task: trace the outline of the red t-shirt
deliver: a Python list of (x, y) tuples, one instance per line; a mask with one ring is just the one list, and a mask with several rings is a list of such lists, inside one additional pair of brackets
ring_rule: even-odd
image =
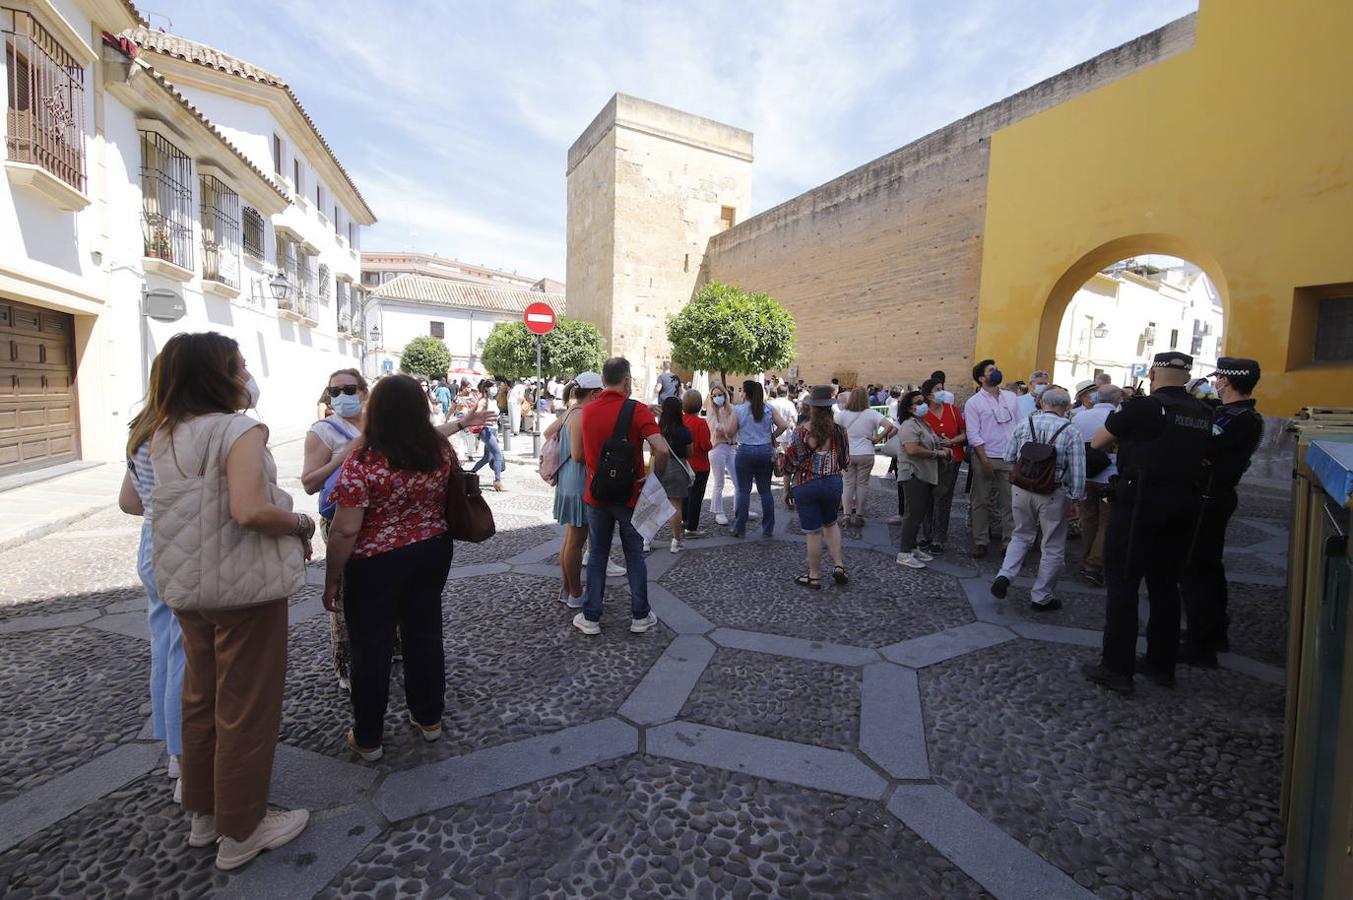
[[(956, 404), (943, 404), (938, 417), (933, 409), (923, 418), (936, 434), (951, 439), (961, 432), (965, 430), (965, 422), (961, 411)], [(951, 449), (955, 462), (961, 463), (964, 458), (963, 447), (956, 446)]]
[(711, 467), (708, 454), (712, 447), (712, 440), (710, 428), (704, 418), (697, 414), (683, 414), (683, 423), (691, 433), (692, 439), (687, 460), (694, 472), (709, 471)]
[(351, 454), (343, 464), (330, 496), (337, 506), (366, 509), (352, 552), (352, 558), (367, 558), (446, 533), (445, 501), (452, 451), (449, 446), (444, 449), (442, 464), (434, 472), (421, 472), (391, 468), (385, 454), (375, 451), (363, 451)]
[[(582, 426), (587, 474), (584, 499), (587, 504), (600, 506), (591, 495), (591, 482), (598, 463), (603, 444), (612, 437), (622, 404), (628, 399), (617, 390), (608, 389), (582, 407)], [(636, 401), (628, 437), (635, 450), (636, 459), (634, 468), (637, 478), (628, 506), (634, 507), (641, 492), (645, 472), (643, 458), (643, 448), (646, 438), (659, 432), (658, 425), (647, 405)]]

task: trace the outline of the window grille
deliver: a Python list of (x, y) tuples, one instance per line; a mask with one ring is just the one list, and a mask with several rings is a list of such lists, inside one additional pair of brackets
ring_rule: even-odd
[(286, 298), (278, 301), (278, 310), (299, 311), (300, 307), (299, 299), (300, 281), (297, 269), (297, 249), (294, 243), (284, 235), (277, 233), (275, 237), (276, 249), (276, 264), (278, 269), (285, 277), (290, 287)]
[(203, 241), (203, 277), (235, 288), (239, 288), (239, 260), (241, 236), (239, 196), (223, 182), (213, 176), (203, 175), (200, 180), (201, 204), (201, 222)]
[(141, 131), (142, 164), (141, 183), (143, 199), (143, 230), (145, 255), (162, 259), (187, 269), (194, 268), (192, 249), (192, 199), (191, 162), (185, 154), (158, 133)]
[(7, 93), (6, 153), (10, 160), (37, 165), (82, 193), (86, 187), (84, 139), (85, 68), (41, 25), (26, 11), (0, 7), (0, 29), (4, 32)]
[(243, 228), (242, 237), (243, 251), (246, 255), (259, 261), (264, 261), (264, 223), (261, 214), (252, 207), (244, 206), (241, 215)]
[(327, 305), (330, 298), (330, 268), (325, 264), (320, 264), (318, 268), (318, 296), (321, 302)]

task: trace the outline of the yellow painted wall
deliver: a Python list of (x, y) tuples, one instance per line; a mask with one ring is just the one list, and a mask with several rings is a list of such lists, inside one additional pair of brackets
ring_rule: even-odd
[(1205, 268), (1224, 298), (1224, 355), (1256, 357), (1264, 371), (1257, 395), (1265, 415), (1289, 415), (1304, 405), (1353, 405), (1353, 364), (1312, 366), (1303, 345), (1310, 340), (1309, 319), (1293, 306), (1297, 288), (1353, 281), (1353, 80), (1348, 67), (1348, 49), (1353, 33), (1353, 3), (1348, 0), (1201, 0), (1195, 48), (996, 132), (992, 138), (975, 357), (995, 356), (1006, 371), (1051, 370), (1061, 315), (1076, 289), (1099, 268), (1128, 256), (1157, 252), (1187, 258)]

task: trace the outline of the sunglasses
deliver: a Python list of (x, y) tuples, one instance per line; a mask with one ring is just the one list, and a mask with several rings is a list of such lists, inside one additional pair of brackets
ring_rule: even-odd
[(350, 396), (355, 395), (359, 390), (358, 385), (345, 385), (343, 386), (329, 386), (327, 389), (328, 395), (332, 398), (337, 398), (341, 393)]

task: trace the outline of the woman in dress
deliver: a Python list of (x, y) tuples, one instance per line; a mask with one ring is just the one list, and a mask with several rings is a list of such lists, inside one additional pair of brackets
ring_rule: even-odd
[(137, 562), (138, 574), (147, 593), (147, 612), (151, 643), (151, 664), (150, 687), (153, 735), (158, 740), (164, 740), (168, 756), (168, 778), (175, 780), (173, 802), (181, 802), (182, 698), (185, 658), (180, 627), (172, 611), (161, 599), (156, 586), (153, 568), (153, 548), (150, 518), (151, 494), (156, 484), (150, 460), (150, 441), (157, 418), (153, 403), (161, 391), (158, 387), (159, 360), (158, 356), (150, 370), (149, 387), (145, 406), (131, 422), (127, 450), (127, 469), (119, 496), (119, 507), (124, 513), (145, 517), (142, 527)]
[[(350, 368), (333, 371), (321, 398), (334, 412), (312, 424), (305, 438), (301, 483), (306, 493), (312, 495), (324, 493), (319, 499), (321, 511), (320, 531), (327, 541), (332, 511), (327, 516), (323, 514), (329, 501), (325, 488), (336, 478), (336, 474), (361, 434), (363, 409), (369, 395), (367, 382), (358, 370)], [(350, 689), (348, 640), (341, 608), (341, 585), (335, 604), (340, 611), (330, 613), (331, 659), (340, 689), (346, 691)]]
[(581, 409), (602, 390), (602, 379), (598, 373), (584, 372), (564, 389), (565, 402), (573, 401), (545, 432), (545, 440), (558, 434), (560, 451), (553, 510), (555, 520), (565, 528), (559, 556), (562, 583), (558, 599), (570, 609), (582, 609), (584, 584), (582, 577), (583, 548), (588, 538), (588, 531), (584, 501), (586, 474), (585, 462), (572, 457), (572, 430), (581, 427)]

